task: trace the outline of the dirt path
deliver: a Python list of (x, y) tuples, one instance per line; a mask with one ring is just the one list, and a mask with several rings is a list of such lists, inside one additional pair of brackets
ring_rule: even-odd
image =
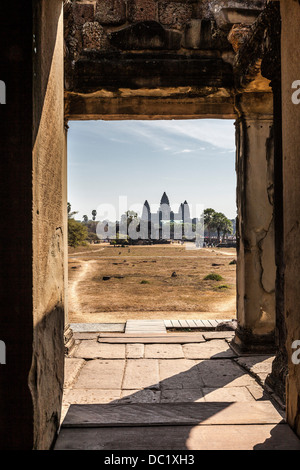
[(219, 251), (218, 249), (217, 251), (213, 249), (209, 250), (209, 251), (214, 253), (223, 255), (230, 256), (231, 256), (232, 258), (233, 254), (232, 252)]
[(89, 254), (93, 254), (97, 252), (103, 251), (105, 249), (103, 248), (99, 248), (101, 249), (93, 250), (85, 251), (81, 252), (77, 252), (74, 254), (70, 253), (69, 256), (69, 258), (77, 257), (79, 255)]
[(81, 306), (79, 298), (79, 283), (83, 281), (87, 277), (89, 270), (91, 261), (81, 261), (81, 266), (77, 268), (78, 270), (77, 274), (76, 279), (69, 283), (69, 290), (68, 294), (69, 306), (69, 310), (74, 314), (80, 315), (81, 311)]

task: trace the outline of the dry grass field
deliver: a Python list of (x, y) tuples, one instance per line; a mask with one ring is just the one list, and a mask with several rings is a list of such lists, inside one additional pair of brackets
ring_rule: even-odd
[[(236, 274), (236, 266), (229, 263), (236, 258), (236, 250), (220, 248), (192, 250), (178, 244), (146, 246), (133, 246), (124, 248), (109, 246), (107, 243), (74, 249), (70, 248), (69, 255), (69, 321), (73, 323), (90, 322), (100, 323), (124, 322), (128, 319), (210, 319), (235, 318)], [(223, 280), (203, 280), (210, 273), (219, 274)]]

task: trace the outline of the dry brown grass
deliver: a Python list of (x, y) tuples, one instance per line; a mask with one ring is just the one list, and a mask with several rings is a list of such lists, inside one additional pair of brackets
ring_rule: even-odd
[[(188, 319), (203, 318), (235, 318), (235, 290), (236, 266), (228, 264), (236, 257), (235, 249), (212, 249), (188, 250), (183, 246), (176, 244), (162, 246), (140, 246), (121, 248), (103, 244), (69, 250), (69, 319), (71, 323), (84, 322), (117, 322), (129, 319), (172, 318)], [(205, 281), (204, 277), (211, 273), (216, 273), (222, 275), (223, 281)], [(102, 279), (109, 276), (109, 280)], [(176, 276), (171, 276), (176, 271)]]

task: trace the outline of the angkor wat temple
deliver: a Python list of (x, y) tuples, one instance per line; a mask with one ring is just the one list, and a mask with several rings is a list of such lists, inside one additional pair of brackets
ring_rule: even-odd
[(160, 224), (164, 221), (177, 222), (196, 223), (196, 218), (192, 219), (190, 215), (190, 208), (188, 203), (186, 200), (182, 203), (181, 203), (177, 212), (173, 212), (167, 195), (165, 191), (162, 196), (158, 210), (155, 212), (151, 213), (151, 209), (148, 201), (146, 200), (144, 204), (141, 219), (143, 221), (147, 221), (149, 222), (158, 220)]

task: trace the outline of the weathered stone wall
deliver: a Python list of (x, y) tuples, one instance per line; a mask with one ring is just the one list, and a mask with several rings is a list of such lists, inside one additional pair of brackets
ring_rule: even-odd
[(290, 0), (282, 0), (281, 5), (282, 27), (282, 41), (281, 45), (282, 61), (282, 126), (283, 148), (283, 203), (284, 253), (284, 287), (285, 319), (287, 331), (286, 346), (288, 357), (287, 402), (287, 420), (300, 437), (300, 365), (294, 364), (292, 360), (292, 355), (296, 350), (292, 348), (293, 341), (300, 340), (300, 318), (299, 314), (300, 298), (300, 290), (298, 286), (300, 275), (300, 246), (299, 242), (300, 232), (300, 160), (299, 156), (300, 140), (299, 128), (300, 116), (300, 104), (292, 104), (292, 94), (295, 90), (291, 89), (293, 82), (300, 79), (299, 67), (300, 59), (300, 52), (297, 44), (300, 19), (300, 5), (298, 1)]
[(3, 154), (1, 160), (1, 207), (11, 216), (10, 229), (1, 227), (1, 268), (0, 272), (1, 314), (1, 339), (7, 344), (7, 364), (1, 367), (0, 434), (0, 447), (4, 449), (50, 449), (59, 426), (64, 373), (64, 239), (66, 232), (64, 223), (66, 206), (63, 199), (64, 162), (63, 51), (63, 13), (61, 0), (39, 0), (27, 3), (23, 1), (2, 5), (0, 9), (1, 27), (1, 65), (6, 72), (0, 77), (6, 81), (8, 90), (7, 104), (1, 108), (1, 147)]
[(265, 1), (235, 1), (177, 0), (99, 0), (73, 1), (69, 0), (65, 4), (65, 31), (66, 45), (70, 60), (77, 60), (83, 50), (113, 51), (118, 49), (123, 50), (192, 50), (207, 49), (226, 50), (230, 49), (227, 40), (227, 35), (231, 27), (237, 23), (251, 24), (265, 4)]
[(64, 95), (63, 82), (63, 17), (61, 0), (49, 1), (38, 1), (34, 31), (36, 39), (36, 53), (34, 57), (34, 87), (35, 97), (34, 106), (33, 167), (33, 318), (34, 335), (33, 348), (34, 353), (29, 380), (29, 384), (35, 403), (35, 430), (34, 448), (45, 449), (50, 447), (59, 425), (64, 368), (64, 343), (63, 339), (64, 321), (64, 274), (64, 241), (67, 236), (65, 212), (66, 208), (65, 189), (64, 136), (63, 99)]

